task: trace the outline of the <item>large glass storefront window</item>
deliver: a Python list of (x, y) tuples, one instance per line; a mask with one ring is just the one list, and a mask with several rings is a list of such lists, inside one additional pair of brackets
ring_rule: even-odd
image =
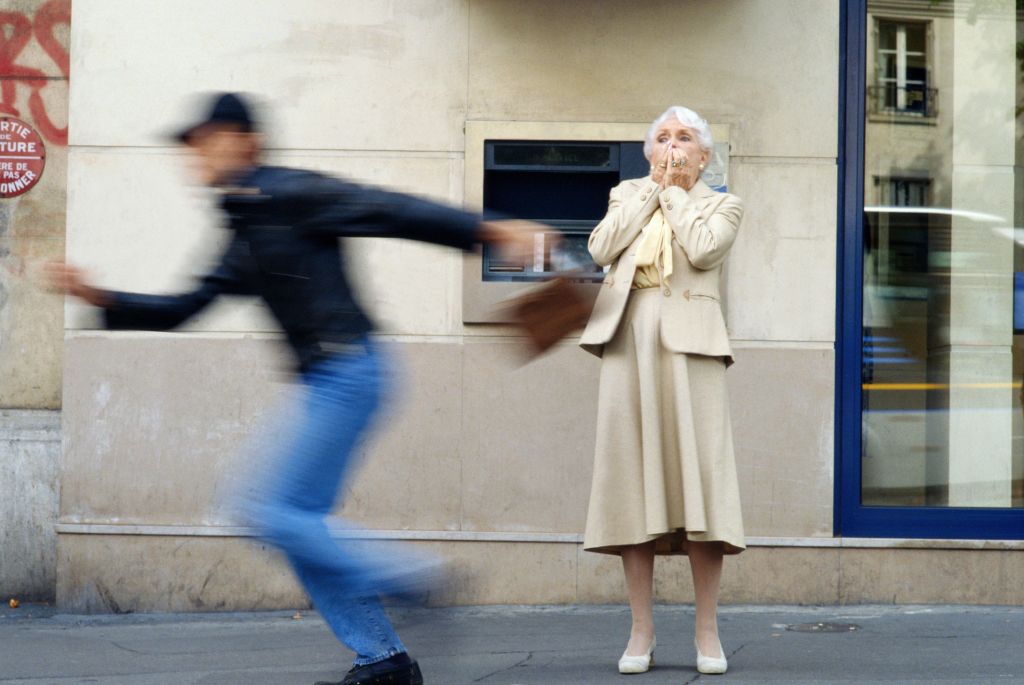
[(866, 24), (863, 203), (860, 505), (867, 507), (1024, 509), (1024, 404), (1021, 397), (1024, 368), (1024, 43), (1023, 3), (1017, 0), (868, 0)]

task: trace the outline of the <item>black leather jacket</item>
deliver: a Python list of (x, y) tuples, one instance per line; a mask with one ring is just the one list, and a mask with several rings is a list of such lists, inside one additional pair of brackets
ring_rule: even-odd
[(224, 194), (222, 202), (233, 236), (217, 267), (190, 293), (164, 296), (122, 292), (107, 292), (111, 303), (105, 310), (106, 326), (112, 329), (169, 330), (181, 324), (221, 294), (261, 296), (279, 322), (302, 370), (370, 331), (373, 325), (355, 301), (345, 273), (338, 237), (387, 237), (419, 240), (470, 250), (478, 240), (480, 216), (410, 196), (366, 187), (307, 171), (265, 166), (255, 168)]

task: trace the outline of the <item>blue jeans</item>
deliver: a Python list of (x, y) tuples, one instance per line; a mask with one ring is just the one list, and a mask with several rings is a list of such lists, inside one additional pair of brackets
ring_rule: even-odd
[(303, 374), (298, 410), (283, 429), (284, 435), (268, 436), (275, 441), (273, 460), (262, 487), (248, 499), (247, 512), (263, 538), (283, 553), (314, 604), (337, 638), (356, 654), (355, 666), (375, 663), (406, 650), (381, 607), (379, 594), (391, 590), (388, 579), (396, 574), (397, 558), (369, 554), (355, 542), (333, 538), (326, 521), (353, 461), (353, 457), (383, 398), (384, 373), (380, 351), (368, 340), (352, 345), (351, 350), (321, 361)]

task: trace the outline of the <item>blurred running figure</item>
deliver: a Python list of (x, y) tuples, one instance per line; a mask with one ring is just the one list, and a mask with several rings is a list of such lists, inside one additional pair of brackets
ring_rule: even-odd
[(372, 324), (354, 300), (339, 252), (339, 238), (366, 236), (414, 239), (468, 250), (483, 241), (513, 250), (530, 249), (537, 225), (519, 221), (483, 222), (479, 216), (410, 196), (370, 188), (307, 171), (261, 165), (262, 139), (250, 106), (241, 95), (226, 93), (213, 96), (207, 116), (179, 133), (176, 139), (188, 148), (200, 182), (218, 191), (233, 236), (218, 265), (191, 293), (158, 296), (103, 290), (88, 284), (75, 266), (59, 263), (47, 266), (49, 286), (103, 309), (108, 329), (168, 330), (181, 324), (221, 294), (261, 296), (283, 329), (298, 366), (301, 382), (301, 410), (281, 441), (273, 473), (263, 475), (267, 486), (259, 490), (247, 511), (265, 539), (283, 552), (314, 604), (338, 638), (357, 655), (342, 685), (417, 685), (423, 682), (417, 663), (411, 658), (381, 608), (379, 595), (404, 591), (410, 570), (396, 560), (360, 556), (330, 536), (325, 519), (333, 507), (355, 449), (380, 404), (384, 371), (380, 352), (368, 335)]

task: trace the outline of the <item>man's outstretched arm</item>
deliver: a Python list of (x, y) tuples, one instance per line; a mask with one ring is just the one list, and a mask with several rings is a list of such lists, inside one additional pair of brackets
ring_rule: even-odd
[(510, 251), (532, 251), (534, 233), (551, 229), (535, 222), (502, 218), (486, 220), (477, 214), (419, 197), (352, 183), (325, 176), (313, 175), (294, 185), (283, 199), (299, 217), (298, 229), (341, 237), (386, 237), (416, 240), (469, 250), (479, 243), (495, 243)]
[(186, 293), (171, 295), (156, 295), (100, 289), (88, 283), (82, 271), (76, 266), (61, 262), (54, 262), (44, 268), (45, 273), (50, 289), (76, 297), (103, 310), (105, 328), (111, 329), (154, 330), (167, 330), (175, 328), (200, 311), (220, 294), (249, 294), (238, 276), (238, 246), (234, 240), (226, 251), (217, 267), (203, 278), (196, 289)]

